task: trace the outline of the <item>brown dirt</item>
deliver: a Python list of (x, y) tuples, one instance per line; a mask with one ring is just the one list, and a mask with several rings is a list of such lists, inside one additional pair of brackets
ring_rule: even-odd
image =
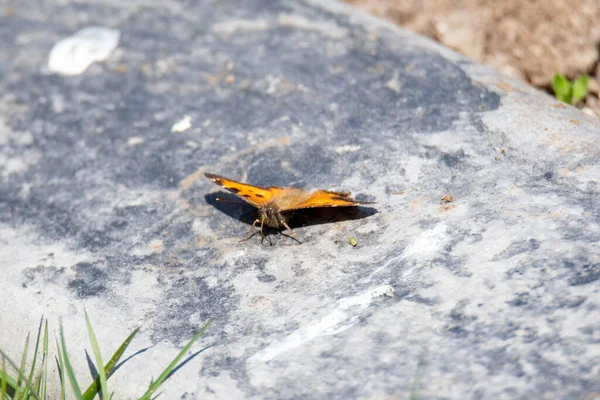
[(564, 0), (363, 0), (347, 0), (348, 2), (376, 15), (391, 20), (405, 28), (429, 37), (477, 61), (491, 65), (503, 74), (523, 80), (539, 88), (550, 89), (553, 75), (558, 72), (572, 79), (586, 73), (590, 75), (590, 94), (585, 102), (586, 107), (591, 108), (600, 116), (598, 93), (600, 29), (600, 0), (582, 0), (575, 2)]

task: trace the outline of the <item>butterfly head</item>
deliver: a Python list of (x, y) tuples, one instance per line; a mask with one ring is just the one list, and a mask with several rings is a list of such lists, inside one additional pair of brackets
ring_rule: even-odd
[(263, 223), (270, 227), (274, 228), (278, 228), (282, 225), (281, 221), (283, 220), (283, 216), (280, 214), (278, 209), (273, 205), (266, 205), (266, 206), (259, 208), (260, 219), (265, 222)]

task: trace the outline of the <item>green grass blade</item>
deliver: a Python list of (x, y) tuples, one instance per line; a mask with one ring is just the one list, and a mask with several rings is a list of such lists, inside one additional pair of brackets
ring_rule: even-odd
[(41, 368), (42, 372), (38, 377), (38, 382), (37, 393), (39, 398), (43, 400), (47, 399), (46, 398), (46, 393), (47, 387), (46, 383), (47, 379), (46, 371), (47, 367), (47, 359), (42, 360), (42, 366)]
[[(32, 382), (35, 370), (41, 337), (42, 328), (43, 324), (43, 317), (42, 317), (39, 324), (35, 347), (33, 358), (29, 374), (26, 385), (28, 387), (33, 387), (31, 383)], [(20, 398), (22, 400), (27, 400), (30, 394), (25, 390)]]
[(80, 400), (82, 399), (82, 395), (80, 387), (78, 383), (71, 363), (69, 358), (64, 335), (64, 329), (61, 321), (60, 330), (60, 336), (65, 368), (70, 381), (73, 392), (77, 399)]
[(560, 74), (556, 74), (553, 79), (553, 88), (556, 98), (564, 102), (571, 104), (572, 94), (572, 85), (567, 78)]
[(574, 103), (578, 103), (580, 101), (584, 99), (588, 92), (588, 77), (585, 73), (573, 83), (572, 91), (573, 93), (573, 99)]
[(41, 372), (40, 377), (40, 387), (38, 393), (40, 399), (44, 400), (46, 399), (47, 381), (48, 350), (49, 339), (48, 330), (48, 321), (46, 320), (45, 322), (43, 344), (43, 355)]
[(422, 384), (422, 380), (425, 366), (425, 361), (427, 349), (423, 348), (418, 357), (418, 360), (416, 368), (415, 375), (413, 382), (410, 396), (410, 400), (419, 400), (420, 398), (419, 392), (421, 388)]
[(181, 359), (206, 330), (210, 324), (209, 320), (204, 326), (188, 343), (179, 353), (169, 365), (162, 373), (158, 378), (158, 379), (150, 384), (148, 389), (140, 399), (141, 400), (150, 400), (152, 395), (162, 384), (170, 375), (173, 370), (177, 367), (177, 365)]
[(2, 366), (1, 373), (2, 371), (1, 382), (1, 386), (0, 390), (2, 395), (1, 399), (4, 400), (6, 399), (7, 391), (7, 380), (8, 378), (6, 370), (6, 362), (4, 357), (2, 357)]
[[(2, 357), (2, 375), (1, 388), (0, 388), (2, 396), (2, 400), (5, 400), (7, 395), (8, 395), (7, 389), (8, 383), (8, 375), (6, 369), (6, 361), (4, 357)], [(16, 387), (16, 383), (15, 381), (15, 385)]]
[(9, 357), (7, 353), (0, 349), (0, 354), (9, 364), (14, 370), (18, 372), (19, 370), (19, 369), (16, 363)]
[(28, 333), (26, 337), (25, 345), (22, 354), (20, 367), (18, 371), (17, 388), (14, 397), (18, 399), (21, 398), (22, 391), (26, 391), (22, 387), (23, 382), (25, 378), (24, 374), (26, 361), (28, 353), (29, 347), (30, 334)]
[[(113, 355), (109, 361), (104, 368), (107, 379), (112, 375), (117, 364), (135, 336), (136, 336), (140, 328), (138, 327), (129, 335)], [(92, 400), (98, 392), (100, 385), (99, 377), (94, 380), (87, 390), (85, 392), (83, 396), (83, 400)]]
[(9, 399), (14, 395), (16, 388), (16, 380), (10, 376), (6, 370), (0, 369), (0, 393), (5, 393)]
[(66, 371), (64, 365), (63, 357), (61, 349), (57, 339), (56, 343), (58, 356), (59, 371), (59, 375), (61, 383), (61, 395), (60, 399), (65, 400), (66, 391), (65, 389)]
[[(12, 378), (5, 369), (3, 372), (0, 368), (0, 393), (4, 393), (7, 395), (9, 399), (14, 398), (14, 394), (16, 391), (17, 386), (16, 382), (17, 383), (16, 379)], [(3, 385), (6, 385), (5, 391), (1, 392), (2, 390)]]
[(5, 394), (13, 395), (17, 387), (16, 382), (13, 378), (9, 376), (6, 367), (6, 359), (3, 353), (0, 353), (0, 355), (2, 358), (2, 364), (0, 370), (0, 393), (3, 399), (5, 398)]
[(2, 358), (2, 364), (0, 370), (0, 394), (3, 400), (7, 395), (9, 399), (13, 399), (16, 392), (18, 388), (17, 379), (15, 379), (9, 375), (6, 366), (7, 360), (11, 367), (17, 371), (16, 365), (5, 353), (0, 350), (0, 355)]
[[(0, 349), (0, 355), (9, 363), (10, 367), (14, 369), (19, 375), (18, 380), (25, 382), (25, 378), (21, 372), (20, 374), (19, 366), (9, 357), (7, 353)], [(11, 388), (12, 392), (18, 390), (18, 381), (9, 376), (7, 377), (8, 383)], [(29, 387), (29, 390), (36, 400), (38, 399), (37, 395), (33, 392), (33, 388)]]
[(87, 311), (85, 311), (85, 315), (88, 332), (96, 360), (96, 363), (98, 371), (98, 376), (100, 380), (100, 385), (102, 392), (102, 398), (106, 398), (108, 396), (107, 383), (106, 373), (104, 369), (104, 364), (102, 360), (100, 349), (88, 315)]

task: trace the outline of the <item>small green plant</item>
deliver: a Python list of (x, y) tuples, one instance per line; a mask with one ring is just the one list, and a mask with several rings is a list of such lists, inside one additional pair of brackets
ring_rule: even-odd
[(588, 76), (584, 74), (576, 80), (572, 82), (564, 76), (560, 74), (556, 74), (553, 79), (553, 88), (556, 98), (568, 104), (575, 104), (584, 99), (588, 91)]
[[(24, 349), (22, 353), (20, 365), (14, 362), (4, 351), (0, 349), (0, 400), (45, 400), (49, 398), (46, 390), (47, 386), (47, 372), (49, 356), (49, 346), (48, 321), (42, 318), (39, 325), (33, 358), (28, 372), (26, 368), (30, 336), (26, 337)], [(73, 395), (78, 400), (92, 400), (97, 396), (101, 399), (112, 399), (106, 382), (115, 371), (118, 363), (127, 348), (140, 329), (135, 329), (125, 340), (110, 359), (106, 365), (103, 364), (99, 346), (87, 313), (85, 312), (86, 324), (96, 363), (95, 367), (98, 372), (97, 376), (83, 394), (74, 372), (67, 350), (63, 327), (61, 322), (60, 329), (60, 341), (56, 342), (57, 355), (55, 357), (59, 367), (60, 386), (61, 390), (60, 399), (65, 400), (67, 391), (65, 381), (69, 381)], [(151, 381), (146, 392), (138, 399), (143, 400), (150, 400), (158, 388), (181, 366), (180, 362), (183, 357), (209, 326), (209, 321), (184, 347), (156, 380)], [(41, 355), (41, 365), (38, 364), (38, 355)], [(42, 348), (40, 353), (40, 343)]]
[(427, 349), (423, 347), (418, 357), (418, 360), (416, 368), (415, 375), (413, 382), (410, 396), (410, 400), (418, 400), (421, 398), (419, 394), (421, 388), (422, 380), (423, 375), (425, 367), (425, 360), (427, 356)]

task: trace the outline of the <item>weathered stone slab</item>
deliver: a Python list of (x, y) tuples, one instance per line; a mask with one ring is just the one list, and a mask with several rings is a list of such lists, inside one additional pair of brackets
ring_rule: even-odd
[[(244, 2), (120, 2), (109, 0), (87, 3), (21, 0), (0, 20), (0, 269), (3, 279), (0, 297), (0, 348), (17, 355), (26, 332), (34, 330), (42, 313), (56, 324), (63, 317), (74, 363), (84, 378), (87, 368), (83, 348), (89, 348), (82, 309), (88, 309), (107, 355), (139, 324), (144, 328), (136, 349), (154, 346), (129, 361), (111, 379), (118, 398), (133, 398), (171, 360), (179, 346), (210, 318), (214, 323), (198, 347), (215, 344), (183, 367), (166, 386), (164, 398), (361, 398), (376, 399), (407, 398), (413, 393), (428, 399), (465, 398), (591, 398), (600, 391), (600, 245), (600, 124), (578, 111), (428, 41), (337, 3), (248, 1)], [(273, 246), (260, 245), (260, 237), (238, 244), (253, 220), (244, 207), (215, 201), (219, 189), (201, 175), (207, 171), (260, 185), (309, 187), (351, 191), (357, 198), (379, 202), (374, 208), (311, 213), (295, 222), (301, 245), (281, 235), (272, 235)], [(54, 43), (80, 29), (94, 24), (121, 31), (119, 47), (109, 59), (72, 78), (47, 74), (42, 70)], [(170, 128), (189, 115), (191, 128)], [(452, 194), (454, 202), (440, 203), (443, 195)]]

